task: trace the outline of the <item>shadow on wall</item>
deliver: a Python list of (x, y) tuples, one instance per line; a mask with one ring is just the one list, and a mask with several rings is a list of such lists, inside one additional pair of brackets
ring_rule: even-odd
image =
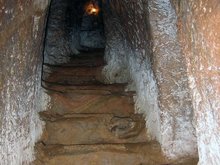
[(68, 63), (72, 55), (76, 55), (80, 54), (80, 51), (88, 51), (92, 49), (101, 48), (105, 48), (105, 42), (104, 29), (102, 15), (102, 10), (100, 10), (98, 14), (87, 14), (85, 7), (89, 4), (93, 4), (97, 6), (101, 9), (102, 5), (101, 1), (94, 2), (86, 0), (74, 0), (76, 1), (68, 0), (52, 0), (49, 14), (48, 19), (47, 28), (47, 32), (45, 40), (44, 63), (53, 64), (61, 64)]

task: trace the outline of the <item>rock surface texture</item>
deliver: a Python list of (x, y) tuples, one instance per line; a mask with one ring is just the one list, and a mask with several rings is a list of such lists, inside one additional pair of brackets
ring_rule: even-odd
[(189, 82), (194, 111), (194, 121), (196, 129), (198, 148), (200, 160), (198, 165), (215, 165), (220, 164), (220, 138), (219, 134), (220, 128), (220, 2), (217, 0), (201, 0), (199, 1), (187, 0), (182, 2), (173, 1), (178, 17), (179, 36), (181, 43), (183, 53), (186, 60)]
[[(89, 165), (93, 164), (98, 165), (138, 165), (142, 164), (151, 165), (161, 165), (169, 163), (176, 164), (181, 164), (182, 161), (176, 162), (169, 162), (162, 154), (159, 144), (151, 140), (147, 137), (147, 133), (143, 116), (134, 113), (133, 92), (124, 92), (124, 88), (126, 84), (104, 84), (102, 78), (101, 72), (104, 64), (102, 55), (94, 53), (92, 54), (82, 54), (72, 59), (72, 63), (63, 65), (52, 66), (46, 65), (43, 68), (43, 85), (48, 91), (48, 93), (51, 97), (51, 108), (47, 111), (39, 113), (41, 117), (46, 123), (45, 130), (41, 140), (36, 146), (37, 160), (33, 163), (36, 165), (61, 165), (72, 165), (76, 164)], [(191, 160), (186, 163), (192, 164), (196, 164), (196, 161)], [(97, 59), (97, 63), (93, 63), (94, 58)]]
[(39, 119), (38, 112), (47, 109), (49, 98), (44, 92), (41, 87), (41, 70), (43, 57), (42, 55), (45, 24), (45, 20), (48, 9), (49, 1), (47, 0), (10, 1), (6, 0), (1, 0), (0, 3), (0, 80), (0, 165), (27, 165), (34, 160), (34, 150), (35, 142), (38, 140), (42, 133), (43, 122)]
[(103, 72), (106, 76), (106, 81), (111, 83), (116, 82), (129, 82), (130, 86), (137, 94), (135, 98), (135, 106), (136, 112), (144, 113), (149, 137), (157, 140), (161, 144), (163, 152), (169, 157), (173, 159), (190, 155), (197, 156), (197, 147), (195, 130), (193, 126), (193, 110), (188, 82), (186, 62), (180, 48), (177, 34), (178, 28), (176, 25), (177, 21), (177, 16), (173, 7), (169, 0), (139, 0), (135, 1), (117, 0), (113, 0), (109, 1), (103, 0), (104, 10), (104, 17), (106, 29), (106, 52), (105, 56), (108, 65), (104, 68)]

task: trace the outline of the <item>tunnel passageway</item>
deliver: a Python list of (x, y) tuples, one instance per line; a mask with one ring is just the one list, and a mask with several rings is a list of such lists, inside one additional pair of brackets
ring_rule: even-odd
[(219, 86), (220, 46), (220, 4), (219, 0), (186, 0), (182, 1), (170, 0), (42, 0), (14, 1), (2, 0), (0, 4), (0, 68), (0, 165), (27, 165), (31, 164), (42, 165), (70, 164), (125, 165), (220, 165), (220, 140), (219, 131), (220, 126), (219, 113), (220, 90)]
[[(71, 28), (79, 33), (78, 39), (73, 42), (68, 37), (72, 32), (65, 34), (56, 39), (52, 45), (49, 39), (58, 33), (61, 29), (50, 29), (54, 24), (49, 18), (53, 16), (53, 10), (49, 17), (45, 49), (45, 61), (43, 67), (42, 86), (50, 92), (51, 100), (51, 108), (47, 111), (40, 114), (41, 117), (46, 123), (44, 134), (41, 140), (37, 145), (37, 157), (36, 164), (84, 164), (119, 164), (140, 164), (145, 163), (150, 164), (167, 162), (162, 155), (158, 144), (154, 142), (148, 143), (144, 119), (142, 115), (134, 114), (133, 92), (125, 92), (125, 83), (108, 84), (104, 82), (104, 77), (101, 72), (106, 63), (104, 60), (104, 39), (103, 22), (101, 19), (101, 12), (97, 14), (91, 15), (82, 12), (89, 3), (78, 1), (71, 9), (77, 9), (77, 17), (80, 13), (78, 25), (72, 25)], [(69, 50), (63, 49), (59, 39), (65, 39), (67, 44), (72, 45), (77, 53), (71, 51), (69, 46)], [(56, 3), (56, 0), (51, 5), (51, 11)], [(149, 157), (145, 158), (146, 152), (149, 152)], [(56, 52), (49, 52), (55, 48)], [(62, 60), (60, 60), (60, 53), (62, 53)], [(66, 10), (67, 6), (61, 10)], [(75, 35), (70, 37), (76, 37), (76, 33)]]
[[(42, 85), (48, 92), (51, 98), (51, 106), (47, 111), (39, 113), (41, 117), (46, 123), (44, 133), (41, 140), (36, 146), (37, 154), (37, 158), (35, 162), (37, 165), (44, 164), (53, 165), (64, 164), (68, 165), (73, 164), (122, 165), (132, 165), (136, 164), (161, 165), (169, 163), (176, 164), (180, 164), (185, 163), (194, 165), (196, 160), (190, 159), (173, 161), (166, 159), (161, 151), (159, 143), (151, 139), (147, 132), (146, 126), (143, 114), (136, 114), (134, 104), (135, 91), (130, 90), (125, 93), (125, 89), (128, 82), (108, 82), (102, 70), (108, 65), (104, 59), (105, 40), (104, 31), (103, 10), (101, 1), (65, 1), (53, 0), (51, 6), (48, 21), (44, 57), (42, 81)], [(115, 30), (120, 31), (117, 27)]]

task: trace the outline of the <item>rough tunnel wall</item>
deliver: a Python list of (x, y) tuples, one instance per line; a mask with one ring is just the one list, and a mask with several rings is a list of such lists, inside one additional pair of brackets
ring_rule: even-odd
[(104, 70), (110, 82), (115, 81), (126, 81), (130, 80), (129, 88), (136, 91), (137, 94), (135, 98), (135, 106), (138, 113), (145, 113), (149, 139), (157, 139), (159, 142), (161, 139), (160, 132), (160, 128), (159, 109), (157, 101), (157, 91), (156, 84), (151, 67), (150, 59), (149, 55), (150, 51), (150, 45), (146, 41), (148, 36), (147, 31), (147, 24), (144, 26), (147, 16), (145, 12), (147, 6), (140, 1), (130, 2), (129, 3), (125, 0), (118, 1), (116, 0), (112, 0), (110, 5), (106, 0), (105, 3), (105, 10), (107, 14), (104, 19), (108, 25), (106, 27), (107, 33), (111, 33), (110, 38), (107, 34), (107, 40), (106, 57), (108, 64)]
[[(114, 29), (113, 36), (117, 33), (118, 37), (107, 38), (107, 57), (108, 65), (105, 71), (110, 78), (107, 80), (115, 81), (121, 78), (125, 80), (131, 79), (133, 88), (137, 93), (136, 102), (136, 109), (140, 112), (146, 114), (146, 121), (149, 135), (159, 141), (165, 154), (171, 158), (183, 157), (189, 155), (193, 156), (197, 154), (195, 131), (192, 124), (193, 116), (193, 111), (189, 92), (188, 81), (186, 71), (186, 65), (178, 43), (175, 11), (168, 0), (136, 1), (129, 2), (125, 0), (118, 1), (113, 0), (108, 4), (109, 1), (105, 1), (106, 11), (110, 16), (105, 18), (106, 22), (114, 15), (114, 21), (108, 23), (107, 28)], [(115, 78), (114, 74), (118, 76), (124, 68), (128, 68), (128, 75)], [(121, 60), (123, 65), (119, 65)], [(149, 26), (147, 22), (151, 22)], [(117, 49), (114, 48), (117, 44)], [(156, 81), (154, 77), (155, 73)], [(147, 12), (149, 8), (149, 13)], [(125, 54), (124, 56), (120, 54)]]
[[(70, 34), (68, 30), (68, 26), (67, 21), (68, 17), (67, 16), (67, 12), (68, 0), (52, 0), (50, 10), (50, 14), (49, 12), (47, 27), (45, 44), (44, 57), (44, 63), (53, 64), (66, 63), (69, 61), (71, 52), (71, 47), (72, 49), (76, 48), (74, 46), (70, 47)], [(77, 54), (78, 52), (76, 49), (72, 51)], [(77, 44), (77, 43), (78, 42), (74, 43)]]
[(105, 8), (104, 14), (105, 34), (106, 38), (105, 57), (106, 62), (107, 61), (108, 65), (105, 66), (103, 70), (103, 74), (105, 77), (107, 83), (125, 83), (129, 81), (130, 81), (130, 79), (128, 67), (126, 52), (124, 48), (124, 38), (123, 40), (124, 33), (122, 29), (122, 27), (119, 21), (119, 17), (115, 14), (111, 13), (107, 7), (106, 5)]
[(178, 27), (176, 26), (177, 20), (177, 16), (174, 9), (169, 0), (149, 0), (149, 19), (151, 26), (153, 58), (153, 69), (156, 76), (157, 82), (159, 89), (159, 103), (161, 111), (161, 128), (162, 140), (161, 142), (163, 151), (170, 157), (175, 158), (189, 155), (193, 156), (197, 155), (197, 151), (195, 131), (192, 124), (193, 120), (193, 111), (186, 69), (186, 62), (184, 56), (181, 51), (178, 39), (177, 32)]
[(199, 155), (200, 160), (199, 165), (215, 165), (220, 164), (220, 138), (219, 134), (220, 130), (220, 36), (219, 38), (220, 30), (220, 2), (217, 0), (201, 0), (199, 1), (189, 0), (178, 2), (174, 1), (179, 17), (179, 33), (182, 44), (184, 54), (187, 61), (187, 69), (192, 96), (195, 116), (194, 119), (196, 127)]
[(48, 1), (43, 0), (21, 1), (13, 1), (3, 0), (0, 4), (1, 8), (0, 13), (1, 19), (0, 34), (0, 53), (1, 57), (0, 64), (0, 110), (0, 165), (23, 165), (27, 164), (34, 159), (34, 144), (41, 134), (42, 130), (42, 123), (38, 117), (38, 112), (45, 107), (45, 109), (49, 98), (43, 92), (40, 86), (40, 78), (42, 58), (42, 52), (43, 32), (45, 21), (45, 17)]

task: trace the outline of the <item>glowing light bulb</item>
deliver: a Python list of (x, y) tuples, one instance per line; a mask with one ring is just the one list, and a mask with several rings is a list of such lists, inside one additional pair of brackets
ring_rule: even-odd
[(97, 11), (97, 9), (96, 8), (92, 8), (91, 11), (91, 13), (96, 13)]
[(85, 10), (88, 15), (98, 15), (100, 10), (98, 5), (95, 4), (91, 2), (87, 4), (86, 3)]

